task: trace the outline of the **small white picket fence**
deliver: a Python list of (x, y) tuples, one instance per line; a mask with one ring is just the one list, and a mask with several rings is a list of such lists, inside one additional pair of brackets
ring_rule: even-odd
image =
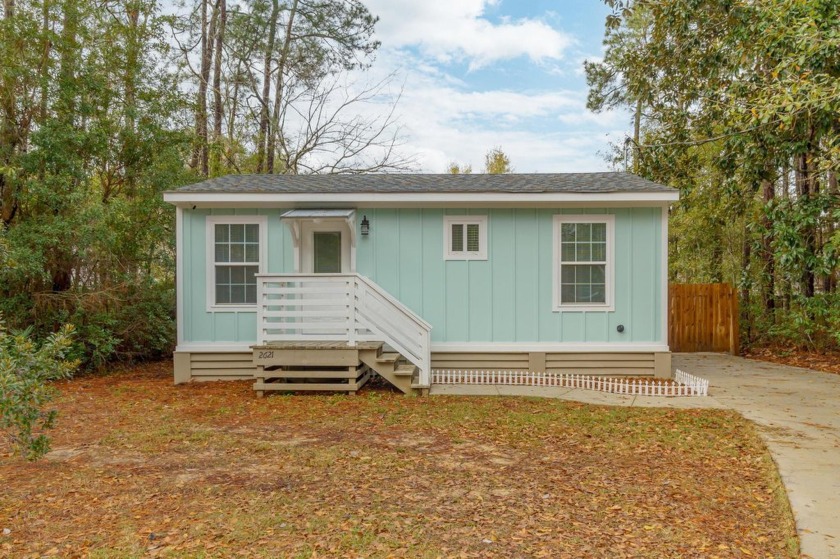
[(503, 385), (554, 387), (591, 390), (623, 395), (675, 397), (680, 396), (708, 396), (709, 381), (677, 369), (671, 383), (648, 379), (608, 377), (570, 373), (560, 373), (505, 370), (484, 370), (466, 369), (462, 370), (442, 369), (433, 369), (432, 374), (432, 382), (436, 384)]

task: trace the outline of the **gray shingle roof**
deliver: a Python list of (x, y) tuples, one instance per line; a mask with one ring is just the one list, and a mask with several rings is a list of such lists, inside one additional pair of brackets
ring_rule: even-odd
[(485, 174), (379, 174), (313, 175), (230, 175), (212, 179), (179, 188), (174, 192), (185, 193), (343, 193), (349, 194), (360, 193), (620, 193), (640, 193), (675, 192), (672, 188), (651, 181), (629, 173), (611, 172), (573, 173), (551, 174), (547, 173), (491, 175)]

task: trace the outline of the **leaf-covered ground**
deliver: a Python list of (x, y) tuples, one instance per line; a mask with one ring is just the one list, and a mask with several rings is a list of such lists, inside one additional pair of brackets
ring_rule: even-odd
[(818, 371), (840, 374), (840, 351), (829, 350), (824, 352), (811, 351), (793, 348), (771, 347), (758, 347), (754, 348), (748, 348), (743, 355), (748, 358), (805, 368)]
[(795, 557), (796, 539), (787, 503), (770, 459), (751, 425), (733, 412), (610, 408), (539, 399), (439, 397), (413, 398), (382, 390), (365, 390), (355, 397), (314, 395), (255, 397), (247, 382), (172, 386), (169, 364), (153, 364), (107, 376), (80, 378), (61, 384), (60, 417), (49, 457), (31, 464), (9, 454), (0, 454), (0, 556), (185, 557), (682, 557)]

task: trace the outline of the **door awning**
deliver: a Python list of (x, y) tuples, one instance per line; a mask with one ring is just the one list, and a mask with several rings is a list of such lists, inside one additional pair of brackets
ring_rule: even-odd
[(356, 210), (352, 209), (294, 209), (286, 212), (281, 215), (281, 219), (318, 219), (329, 218), (348, 219), (354, 216)]
[(351, 251), (355, 251), (356, 244), (355, 209), (295, 209), (284, 212), (279, 218), (286, 223), (290, 230), (292, 237), (293, 246), (299, 254), (301, 243), (301, 222), (305, 222), (309, 220), (316, 222), (320, 220), (341, 220), (345, 222), (349, 231), (351, 247)]

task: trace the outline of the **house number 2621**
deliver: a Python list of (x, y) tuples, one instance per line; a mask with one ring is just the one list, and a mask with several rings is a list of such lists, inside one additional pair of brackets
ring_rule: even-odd
[(262, 351), (258, 353), (258, 359), (268, 359), (273, 358), (275, 352), (271, 351)]

